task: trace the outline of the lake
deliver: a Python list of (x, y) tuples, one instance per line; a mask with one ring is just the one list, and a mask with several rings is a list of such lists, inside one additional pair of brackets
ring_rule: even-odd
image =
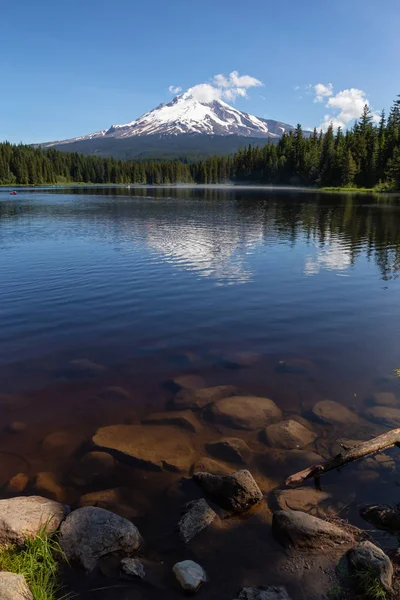
[[(304, 190), (227, 187), (69, 188), (20, 189), (16, 197), (0, 187), (0, 415), (1, 495), (36, 492), (77, 506), (97, 503), (138, 521), (155, 548), (161, 535), (152, 521), (161, 504), (169, 503), (167, 524), (172, 525), (185, 494), (178, 486), (186, 467), (154, 470), (118, 459), (116, 466), (94, 479), (78, 463), (92, 446), (91, 437), (107, 425), (132, 425), (153, 432), (156, 425), (139, 425), (170, 408), (175, 394), (185, 387), (234, 386), (241, 395), (271, 398), (287, 418), (312, 424), (317, 439), (302, 450), (282, 450), (274, 457), (259, 431), (209, 419), (204, 411), (194, 411), (199, 429), (188, 433), (195, 463), (214, 454), (206, 448), (226, 435), (246, 441), (251, 451), (252, 459), (221, 461), (239, 469), (243, 461), (255, 476), (266, 496), (283, 484), (285, 478), (318, 455), (331, 456), (338, 438), (362, 440), (386, 431), (388, 423), (370, 416), (374, 394), (385, 393), (394, 406), (400, 407), (400, 329), (400, 197), (353, 194), (330, 194)], [(360, 525), (357, 508), (361, 501), (398, 501), (399, 450), (386, 452), (388, 464), (371, 459), (326, 476), (326, 487), (332, 495), (332, 506), (341, 506), (353, 523)], [(356, 417), (353, 423), (316, 419), (312, 409), (317, 402), (328, 399), (341, 404)], [(218, 598), (222, 589), (235, 590), (242, 575), (222, 571), (221, 582), (207, 598)], [(202, 540), (196, 550), (210, 572), (216, 569)], [(255, 555), (278, 552), (269, 538), (264, 549), (259, 539), (254, 547)], [(161, 418), (166, 438), (183, 428)], [(26, 475), (25, 484), (8, 484), (20, 472)], [(174, 544), (167, 549), (174, 556), (180, 553)], [(222, 542), (215, 543), (221, 553)]]

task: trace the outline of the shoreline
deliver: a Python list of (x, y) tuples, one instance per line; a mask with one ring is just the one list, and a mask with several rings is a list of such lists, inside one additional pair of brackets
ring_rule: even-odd
[(208, 184), (185, 183), (163, 184), (125, 184), (72, 182), (67, 184), (19, 184), (15, 185), (5, 184), (0, 184), (0, 188), (13, 190), (18, 189), (67, 189), (77, 187), (104, 188), (119, 188), (123, 189), (146, 188), (189, 189), (247, 189), (275, 191), (296, 191), (321, 193), (360, 194), (369, 194), (400, 195), (400, 190), (391, 189), (332, 187), (310, 187), (283, 185), (241, 184), (226, 183)]

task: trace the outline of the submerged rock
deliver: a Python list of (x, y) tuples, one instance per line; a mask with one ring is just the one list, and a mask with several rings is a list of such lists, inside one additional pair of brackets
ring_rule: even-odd
[(350, 572), (356, 574), (362, 571), (370, 571), (375, 575), (376, 579), (386, 592), (392, 594), (393, 566), (389, 558), (380, 548), (368, 541), (365, 541), (356, 547), (348, 551), (347, 555)]
[(202, 472), (206, 472), (210, 473), (214, 475), (229, 475), (232, 471), (232, 467), (221, 463), (208, 457), (201, 457), (192, 465), (191, 470), (192, 473)]
[(103, 399), (101, 400), (114, 401), (123, 401), (130, 400), (131, 396), (130, 392), (121, 387), (115, 386), (108, 386), (96, 394), (96, 397)]
[(178, 525), (180, 536), (185, 543), (187, 543), (209, 525), (210, 525), (217, 515), (216, 514), (209, 505), (205, 499), (198, 499), (200, 500), (195, 500), (188, 503), (185, 508), (185, 513), (179, 522)]
[(123, 574), (129, 577), (138, 577), (142, 579), (146, 578), (145, 577), (145, 569), (143, 564), (140, 560), (127, 557), (121, 560), (120, 566)]
[(354, 537), (343, 529), (333, 524), (300, 511), (289, 510), (289, 511), (276, 511), (273, 516), (272, 529), (274, 537), (285, 547), (304, 548), (318, 548), (329, 547), (342, 544), (349, 544), (354, 542)]
[(61, 525), (60, 534), (60, 544), (68, 559), (72, 561), (77, 560), (85, 570), (91, 571), (96, 567), (100, 558), (117, 553), (121, 553), (129, 556), (141, 548), (142, 539), (138, 530), (133, 523), (105, 509), (94, 507), (84, 507), (73, 511)]
[(359, 417), (354, 413), (349, 410), (349, 409), (338, 403), (330, 400), (323, 400), (316, 403), (311, 411), (317, 419), (325, 423), (336, 425), (345, 424), (343, 425), (359, 423)]
[(192, 411), (188, 410), (187, 411), (163, 412), (151, 414), (142, 421), (144, 424), (167, 425), (177, 426), (197, 434), (201, 429), (201, 424)]
[(190, 560), (185, 560), (174, 565), (173, 570), (176, 578), (183, 589), (189, 592), (196, 592), (201, 585), (207, 581), (207, 576), (203, 568), (198, 564)]
[(203, 378), (198, 375), (188, 374), (186, 375), (177, 376), (170, 380), (173, 386), (178, 389), (183, 389), (194, 390), (199, 388), (203, 388), (205, 386), (205, 382)]
[(290, 510), (306, 512), (308, 514), (320, 517), (335, 511), (330, 507), (329, 503), (332, 499), (332, 497), (329, 493), (317, 490), (312, 487), (304, 487), (304, 488), (277, 490), (273, 492), (275, 500), (280, 509), (286, 511)]
[(84, 442), (85, 440), (82, 435), (73, 431), (64, 430), (53, 432), (47, 435), (42, 442), (42, 452), (52, 458), (66, 458), (75, 454)]
[(271, 446), (284, 449), (291, 449), (302, 448), (313, 442), (318, 437), (315, 433), (298, 422), (293, 420), (287, 420), (276, 424), (270, 425), (264, 430), (264, 434), (266, 443)]
[(207, 497), (222, 508), (237, 513), (246, 511), (258, 503), (263, 499), (263, 494), (251, 474), (248, 470), (241, 470), (225, 476), (220, 476), (202, 472), (194, 474), (194, 478)]
[(382, 425), (392, 428), (400, 428), (400, 409), (390, 407), (386, 406), (375, 406), (366, 410), (365, 414), (367, 418), (371, 419)]
[(59, 483), (56, 475), (52, 472), (41, 472), (37, 474), (35, 485), (35, 489), (41, 494), (45, 494), (47, 498), (50, 497), (58, 502), (66, 502), (66, 493), (63, 487)]
[(15, 494), (13, 495), (21, 494), (25, 489), (29, 481), (29, 476), (22, 472), (13, 476), (10, 480), (7, 486), (6, 490), (8, 494)]
[(281, 418), (282, 412), (272, 400), (266, 398), (247, 396), (234, 396), (236, 397), (225, 398), (216, 402), (211, 405), (208, 416), (212, 421), (218, 424), (237, 429), (252, 430), (260, 429), (271, 423), (275, 422)]
[(20, 433), (24, 432), (27, 428), (27, 424), (25, 422), (17, 421), (12, 421), (6, 428), (9, 433)]
[(22, 544), (29, 538), (35, 537), (41, 530), (45, 529), (48, 534), (54, 533), (69, 511), (68, 507), (49, 499), (38, 496), (30, 496), (26, 497), (18, 497), (4, 500), (0, 500), (0, 546), (16, 543), (17, 544)]
[(393, 392), (376, 392), (372, 394), (370, 399), (372, 404), (377, 406), (396, 407), (400, 405), (400, 400), (398, 400)]
[(287, 592), (285, 587), (281, 586), (261, 586), (256, 588), (252, 587), (242, 589), (237, 600), (291, 600)]
[(16, 574), (9, 572), (0, 572), (0, 596), (1, 600), (34, 600), (30, 590), (23, 575)]
[(170, 407), (175, 410), (188, 409), (200, 409), (209, 404), (227, 397), (230, 397), (239, 395), (239, 391), (235, 386), (229, 385), (223, 385), (219, 386), (205, 387), (193, 390), (183, 389), (177, 393), (170, 403)]
[(206, 444), (206, 448), (207, 452), (216, 458), (226, 461), (236, 463), (244, 463), (248, 462), (251, 456), (251, 451), (247, 443), (239, 438), (223, 438), (223, 439)]
[(116, 463), (115, 459), (107, 452), (94, 451), (86, 454), (82, 458), (75, 466), (69, 474), (69, 478), (75, 485), (79, 486), (96, 485), (109, 483), (115, 471)]
[(132, 460), (142, 467), (157, 470), (188, 471), (192, 463), (194, 451), (188, 435), (172, 427), (149, 425), (113, 425), (100, 428), (93, 438), (93, 443), (100, 448), (115, 452), (119, 457)]
[(360, 508), (360, 516), (367, 521), (379, 529), (386, 530), (396, 534), (400, 533), (400, 506), (376, 505), (371, 505)]

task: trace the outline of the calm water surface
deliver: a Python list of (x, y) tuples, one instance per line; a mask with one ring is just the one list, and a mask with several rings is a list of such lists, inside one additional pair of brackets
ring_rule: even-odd
[[(361, 439), (383, 432), (381, 427), (363, 419), (372, 392), (393, 391), (400, 405), (400, 379), (393, 375), (400, 362), (400, 197), (327, 194), (303, 191), (229, 188), (86, 188), (21, 190), (15, 198), (0, 188), (0, 415), (1, 495), (7, 495), (8, 480), (17, 473), (26, 472), (30, 482), (24, 493), (38, 492), (79, 506), (85, 494), (105, 488), (118, 489), (123, 498), (112, 502), (132, 509), (151, 539), (150, 510), (145, 509), (134, 493), (142, 489), (155, 507), (179, 475), (145, 475), (132, 467), (100, 485), (77, 485), (69, 474), (98, 427), (109, 424), (138, 423), (150, 412), (164, 410), (170, 394), (166, 380), (187, 373), (203, 377), (205, 385), (234, 384), (248, 394), (272, 397), (287, 415), (309, 418), (314, 402), (328, 398), (341, 403), (360, 415), (360, 426), (351, 428), (315, 424), (319, 438), (309, 450), (329, 457), (337, 437)], [(389, 465), (351, 466), (341, 474), (327, 475), (325, 485), (357, 525), (357, 503), (382, 500), (382, 487), (373, 483), (377, 470), (385, 492), (385, 502), (399, 500), (395, 467), (399, 452), (389, 452)], [(263, 462), (266, 449), (256, 433), (219, 430), (206, 426), (193, 442), (199, 455), (204, 455), (204, 443), (226, 434), (243, 437), (256, 454), (251, 469), (267, 493), (283, 484), (284, 478), (303, 464), (292, 454), (289, 465), (274, 473), (271, 465)], [(66, 431), (71, 444), (49, 451), (43, 440), (54, 431)], [(102, 392), (113, 385), (127, 390), (129, 400), (111, 398)], [(13, 420), (27, 424), (24, 435), (9, 432)], [(238, 583), (226, 570), (225, 590)], [(254, 562), (267, 550), (255, 545)]]

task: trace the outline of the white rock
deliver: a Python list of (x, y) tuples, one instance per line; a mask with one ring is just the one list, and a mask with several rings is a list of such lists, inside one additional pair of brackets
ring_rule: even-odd
[(199, 588), (201, 584), (207, 582), (207, 576), (203, 568), (198, 564), (190, 560), (185, 560), (174, 565), (173, 571), (182, 588), (187, 591), (194, 592)]
[(0, 572), (0, 596), (1, 600), (33, 600), (33, 596), (27, 585), (26, 581), (23, 575), (20, 575), (8, 572)]
[(66, 506), (52, 500), (38, 496), (31, 496), (27, 497), (17, 497), (10, 499), (0, 500), (0, 547), (11, 543), (22, 544), (29, 538), (35, 537), (44, 526), (49, 535), (57, 530), (61, 522), (66, 516), (69, 510)]

